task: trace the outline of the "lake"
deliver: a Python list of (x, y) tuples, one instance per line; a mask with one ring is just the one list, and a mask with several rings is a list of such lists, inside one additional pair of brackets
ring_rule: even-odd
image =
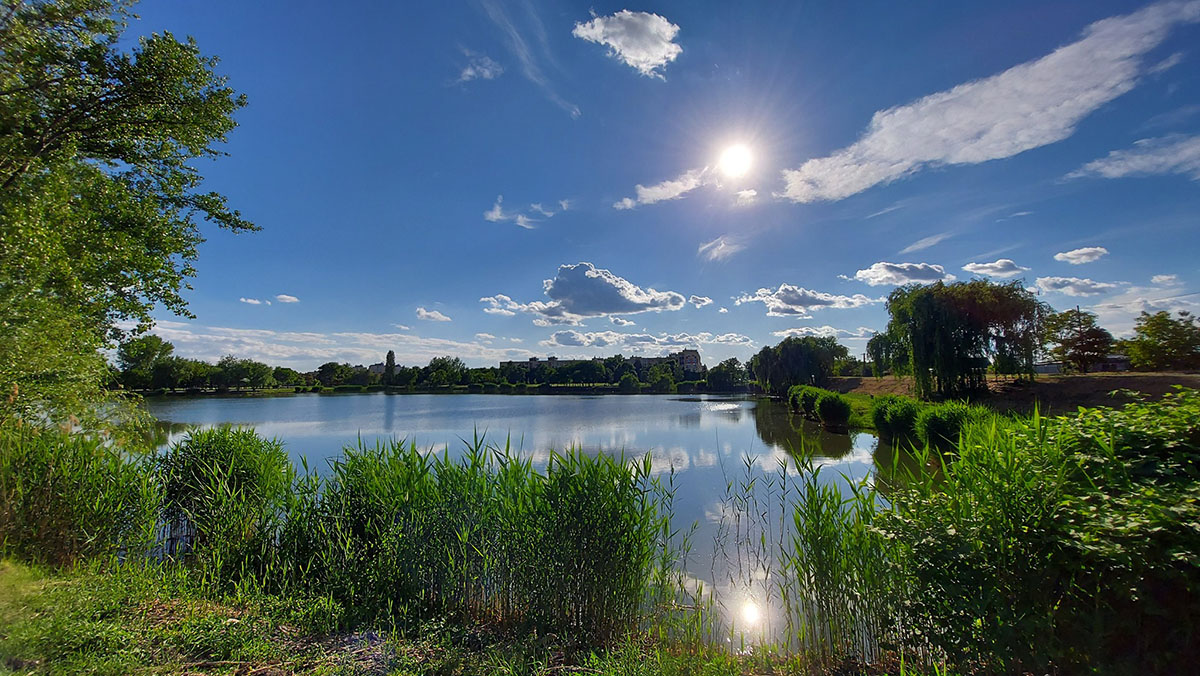
[[(791, 414), (783, 403), (716, 395), (611, 395), (607, 396), (450, 394), (444, 395), (392, 395), (377, 393), (335, 395), (311, 394), (271, 397), (164, 397), (147, 399), (146, 405), (175, 440), (187, 426), (252, 425), (261, 435), (281, 439), (298, 467), (302, 456), (317, 473), (348, 444), (398, 438), (439, 453), (460, 454), (476, 431), (498, 446), (508, 442), (513, 450), (543, 466), (552, 449), (582, 448), (585, 452), (651, 456), (653, 471), (675, 481), (674, 524), (684, 532), (694, 524), (686, 566), (687, 573), (717, 592), (721, 605), (733, 609), (755, 600), (770, 616), (766, 587), (772, 562), (756, 543), (763, 534), (770, 543), (787, 537), (792, 515), (781, 513), (776, 497), (784, 485), (777, 481), (780, 463), (796, 468), (789, 450), (804, 450), (824, 481), (841, 482), (841, 474), (857, 479), (873, 475), (877, 439), (869, 433), (832, 434)], [(749, 485), (749, 500), (728, 497), (737, 485)]]

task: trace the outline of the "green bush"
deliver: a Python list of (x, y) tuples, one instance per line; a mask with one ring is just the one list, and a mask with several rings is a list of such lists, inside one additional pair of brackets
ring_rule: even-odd
[(149, 462), (137, 454), (130, 456), (99, 437), (67, 433), (57, 429), (42, 429), (17, 421), (0, 425), (0, 554), (51, 565), (68, 565), (89, 558), (145, 555), (154, 542), (161, 492)]
[(294, 386), (294, 392), (297, 393), (301, 393), (307, 391), (305, 387), (301, 386)]
[(483, 384), (479, 383), (470, 383), (467, 387), (467, 392), (475, 394), (483, 393), (484, 389)]
[(851, 416), (852, 408), (848, 400), (840, 394), (829, 391), (821, 391), (816, 398), (815, 407), (818, 418), (826, 428), (845, 428)]
[(621, 393), (636, 393), (640, 391), (640, 383), (636, 375), (632, 373), (627, 373), (619, 379), (618, 388)]
[(514, 386), (512, 383), (504, 382), (499, 384), (498, 389), (501, 394), (511, 394), (514, 390)]
[(333, 387), (333, 392), (338, 393), (360, 393), (364, 391), (365, 386), (349, 384), (344, 384)]
[(323, 386), (319, 384), (316, 384), (311, 387), (309, 391), (314, 393), (318, 393), (323, 391)]
[(362, 391), (367, 392), (379, 392), (384, 391), (385, 388), (386, 387), (380, 384), (370, 385), (363, 387)]
[(494, 394), (498, 392), (499, 388), (498, 384), (493, 382), (483, 383), (483, 392), (489, 394)]
[(917, 416), (915, 430), (918, 439), (925, 444), (943, 448), (957, 444), (961, 433), (971, 423), (986, 417), (987, 410), (960, 402), (950, 401), (923, 407)]
[(882, 436), (888, 438), (917, 438), (916, 429), (917, 419), (923, 408), (923, 404), (912, 398), (898, 395), (882, 395), (874, 398), (871, 410), (872, 421), (878, 433)]

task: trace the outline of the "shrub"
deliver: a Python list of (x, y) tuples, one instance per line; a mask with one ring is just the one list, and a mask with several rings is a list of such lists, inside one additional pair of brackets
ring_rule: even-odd
[(889, 438), (916, 438), (916, 421), (924, 405), (912, 398), (896, 395), (883, 395), (875, 398), (872, 402), (871, 414), (873, 423), (880, 435)]
[(517, 394), (525, 394), (528, 389), (527, 383), (518, 383), (514, 385), (514, 389)]
[(479, 383), (470, 383), (467, 387), (467, 392), (475, 394), (482, 393), (484, 389), (483, 384)]
[(301, 393), (306, 391), (306, 388), (302, 386), (294, 386), (294, 392), (297, 393)]
[(500, 393), (505, 394), (511, 394), (514, 390), (514, 385), (508, 382), (504, 382), (499, 384), (498, 388)]
[(915, 431), (918, 439), (928, 445), (944, 448), (958, 443), (960, 435), (967, 425), (985, 417), (987, 412), (983, 409), (960, 402), (949, 401), (934, 405), (928, 405), (921, 409), (916, 419)]
[(365, 386), (349, 384), (336, 385), (332, 390), (336, 393), (359, 393), (363, 392)]
[(370, 385), (363, 387), (361, 391), (368, 392), (377, 392), (384, 391), (385, 388), (386, 387), (380, 384)]
[(69, 565), (86, 558), (124, 555), (139, 556), (148, 551), (153, 542), (161, 492), (148, 461), (139, 456), (130, 456), (100, 438), (11, 422), (0, 426), (0, 554), (52, 565)]
[(852, 411), (849, 401), (840, 394), (829, 391), (821, 391), (816, 399), (815, 406), (818, 417), (824, 426), (828, 428), (845, 428), (850, 418)]
[(318, 384), (311, 386), (310, 392), (318, 393), (323, 391), (323, 386), (319, 384)]
[(499, 388), (498, 384), (493, 382), (483, 383), (483, 393), (494, 394), (498, 392)]
[(632, 373), (626, 373), (619, 381), (618, 388), (621, 393), (637, 393), (640, 389), (640, 383), (636, 375)]
[(818, 419), (818, 414), (816, 406), (818, 397), (827, 390), (805, 385), (792, 386), (789, 392), (789, 402), (793, 410), (800, 412), (813, 419)]

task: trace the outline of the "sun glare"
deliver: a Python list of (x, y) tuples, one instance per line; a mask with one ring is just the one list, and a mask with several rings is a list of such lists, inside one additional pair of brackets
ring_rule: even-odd
[(720, 170), (728, 177), (735, 178), (745, 175), (749, 170), (752, 163), (752, 154), (749, 148), (742, 144), (737, 144), (729, 147), (724, 150), (720, 158), (719, 163)]
[(747, 601), (742, 607), (741, 612), (743, 621), (749, 626), (757, 625), (761, 617), (761, 612), (758, 606), (752, 601)]

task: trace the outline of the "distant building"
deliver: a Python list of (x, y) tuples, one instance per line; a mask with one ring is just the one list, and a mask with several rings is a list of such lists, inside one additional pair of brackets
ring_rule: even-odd
[(367, 370), (372, 373), (379, 374), (384, 374), (386, 370), (386, 366), (384, 362), (379, 362), (381, 363), (372, 364), (367, 367)]
[(1109, 354), (1103, 359), (1098, 361), (1091, 366), (1091, 371), (1104, 372), (1109, 372), (1128, 371), (1131, 367), (1131, 361), (1129, 357), (1125, 355), (1115, 354)]

